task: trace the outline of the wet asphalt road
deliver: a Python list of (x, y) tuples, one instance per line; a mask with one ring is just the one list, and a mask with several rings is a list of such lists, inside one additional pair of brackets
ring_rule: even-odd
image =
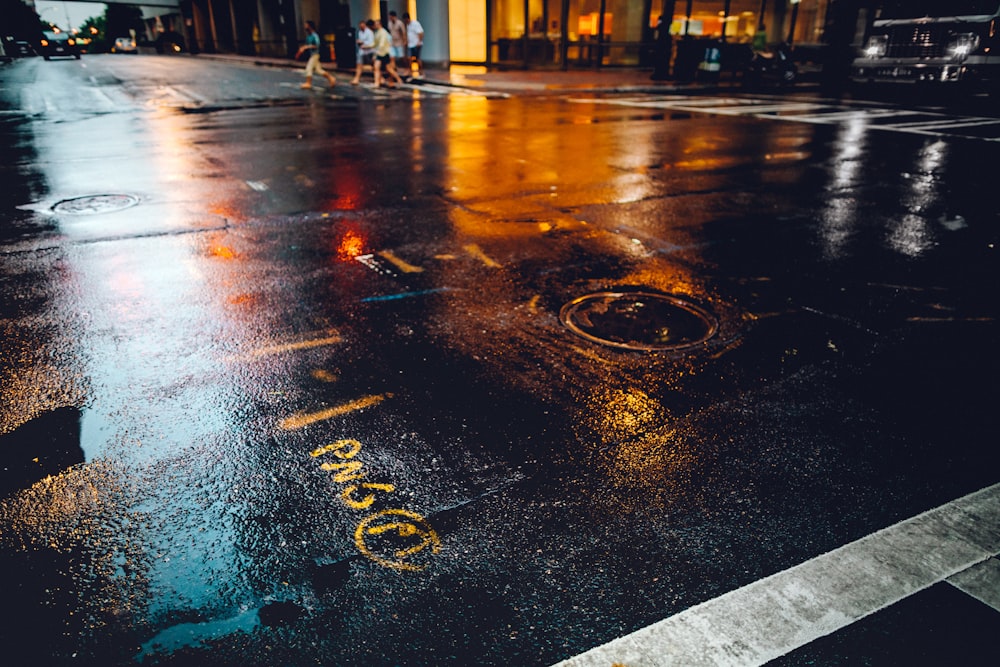
[[(0, 635), (20, 664), (405, 665), (551, 664), (999, 480), (995, 441), (998, 239), (995, 175), (1000, 143), (984, 138), (877, 131), (864, 122), (811, 123), (630, 104), (569, 94), (499, 97), (350, 87), (305, 93), (297, 74), (181, 58), (87, 56), (81, 61), (19, 61), (0, 70), (0, 324), (0, 588), (5, 620)], [(599, 343), (571, 331), (559, 317), (580, 296), (606, 293), (670, 295), (704, 312), (709, 339), (677, 349), (635, 350)], [(580, 321), (620, 341), (669, 341), (651, 296), (596, 304)]]

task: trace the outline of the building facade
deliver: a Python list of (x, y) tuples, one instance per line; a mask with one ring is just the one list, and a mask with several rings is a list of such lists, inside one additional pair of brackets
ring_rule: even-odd
[(337, 59), (353, 59), (353, 29), (360, 20), (387, 16), (389, 11), (406, 12), (420, 21), (425, 31), (424, 60), (429, 63), (551, 68), (641, 66), (650, 65), (658, 21), (668, 26), (675, 41), (713, 39), (729, 43), (771, 43), (789, 41), (798, 45), (858, 42), (863, 32), (865, 8), (872, 3), (861, 0), (483, 0), (479, 1), (437, 0), (180, 0), (185, 31), (192, 51), (241, 53), (247, 55), (280, 56), (292, 55), (303, 37), (302, 22), (315, 20)]

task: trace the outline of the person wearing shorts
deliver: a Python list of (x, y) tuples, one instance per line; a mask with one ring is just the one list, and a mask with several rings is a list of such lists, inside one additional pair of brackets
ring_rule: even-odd
[(358, 26), (358, 31), (356, 36), (357, 50), (357, 57), (356, 72), (354, 77), (351, 81), (352, 86), (360, 83), (360, 79), (365, 65), (373, 65), (374, 61), (374, 32), (369, 28), (368, 23), (373, 23), (370, 21), (361, 21)]
[(369, 21), (369, 27), (374, 31), (374, 45), (375, 53), (374, 72), (375, 86), (380, 87), (383, 82), (383, 71), (395, 81), (386, 83), (386, 87), (392, 87), (404, 83), (396, 70), (391, 54), (391, 36), (378, 20)]
[[(390, 55), (397, 70), (407, 64), (407, 38), (406, 27), (395, 11), (390, 11), (387, 28), (391, 38), (391, 50)], [(403, 75), (408, 76), (409, 72), (404, 72)]]
[(410, 72), (414, 71), (414, 64), (416, 73), (412, 75), (416, 78), (422, 78), (423, 70), (423, 65), (421, 59), (421, 53), (423, 42), (424, 32), (421, 24), (415, 19), (411, 19), (409, 13), (403, 13), (403, 21), (407, 29), (407, 40), (410, 63)]

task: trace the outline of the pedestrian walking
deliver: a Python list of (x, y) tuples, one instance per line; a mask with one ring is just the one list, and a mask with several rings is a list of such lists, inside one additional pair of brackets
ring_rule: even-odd
[(409, 56), (409, 69), (412, 74), (415, 65), (416, 73), (412, 75), (415, 78), (422, 78), (423, 74), (423, 66), (421, 58), (421, 52), (423, 44), (424, 34), (422, 26), (418, 20), (411, 18), (409, 13), (404, 13), (402, 17), (407, 29), (407, 40)]
[[(387, 28), (391, 38), (391, 56), (393, 60), (393, 64), (398, 71), (401, 66), (408, 64), (407, 57), (407, 37), (406, 26), (398, 16), (396, 11), (390, 11)], [(410, 74), (408, 71), (403, 73), (404, 78), (409, 78)]]
[(296, 59), (308, 51), (309, 55), (305, 70), (306, 81), (300, 87), (304, 89), (311, 89), (313, 74), (319, 74), (325, 77), (331, 87), (335, 85), (335, 77), (324, 70), (321, 64), (320, 51), (321, 42), (314, 21), (306, 21), (304, 25), (306, 33), (305, 43), (299, 48), (296, 54)]
[(394, 81), (385, 84), (388, 88), (404, 83), (396, 70), (391, 54), (391, 37), (388, 31), (384, 28), (379, 20), (369, 21), (374, 34), (374, 47), (375, 51), (374, 62), (374, 73), (375, 87), (380, 87), (383, 83), (383, 69)]
[(355, 85), (360, 84), (360, 79), (365, 65), (373, 65), (374, 60), (374, 32), (370, 29), (368, 24), (373, 22), (370, 20), (366, 21), (362, 20), (358, 26), (358, 31), (356, 36), (357, 50), (357, 56), (356, 73), (350, 84)]

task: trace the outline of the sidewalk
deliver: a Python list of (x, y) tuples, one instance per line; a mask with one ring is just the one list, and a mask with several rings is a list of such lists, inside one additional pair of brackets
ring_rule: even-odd
[[(413, 81), (473, 89), (512, 93), (577, 92), (647, 92), (661, 93), (725, 89), (740, 86), (740, 80), (727, 74), (716, 82), (703, 82), (681, 83), (673, 80), (655, 81), (651, 79), (651, 70), (644, 67), (558, 70), (553, 69), (511, 70), (489, 69), (483, 66), (453, 65), (449, 67), (426, 67), (423, 79)], [(288, 59), (228, 54), (199, 54), (193, 57), (237, 62), (259, 66), (298, 69), (304, 68), (304, 63)], [(353, 75), (353, 70), (334, 68), (327, 62), (326, 67), (341, 75)], [(811, 84), (799, 84), (795, 89)]]

